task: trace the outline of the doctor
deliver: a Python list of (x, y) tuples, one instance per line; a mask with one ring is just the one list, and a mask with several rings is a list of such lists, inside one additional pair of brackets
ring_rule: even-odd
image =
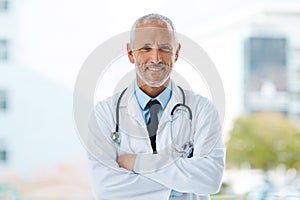
[(136, 66), (136, 79), (127, 89), (97, 104), (94, 114), (91, 118), (89, 126), (90, 130), (89, 141), (89, 161), (90, 179), (93, 193), (96, 199), (127, 200), (166, 200), (170, 199), (193, 200), (204, 200), (211, 199), (209, 195), (219, 192), (224, 166), (225, 148), (222, 137), (217, 111), (209, 100), (188, 90), (183, 90), (170, 79), (173, 64), (177, 61), (181, 47), (177, 40), (173, 23), (167, 17), (156, 14), (149, 14), (138, 19), (132, 27), (130, 42), (127, 46), (128, 57), (130, 62)]

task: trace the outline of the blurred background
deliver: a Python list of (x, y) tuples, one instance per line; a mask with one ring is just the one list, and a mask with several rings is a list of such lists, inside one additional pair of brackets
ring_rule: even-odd
[[(193, 0), (187, 1), (155, 0), (151, 1), (141, 0), (124, 1), (62, 0), (41, 1), (35, 0), (0, 0), (0, 199), (34, 200), (39, 199), (74, 199), (83, 200), (93, 198), (89, 187), (85, 151), (76, 132), (73, 117), (73, 88), (81, 66), (90, 53), (103, 42), (116, 35), (130, 30), (132, 23), (140, 16), (154, 12), (168, 16), (174, 23), (178, 31), (198, 43), (207, 53), (216, 65), (224, 85), (226, 100), (226, 118), (223, 126), (227, 149), (227, 164), (223, 184), (220, 193), (212, 199), (300, 199), (300, 37), (300, 0), (246, 0), (212, 1)], [(197, 81), (187, 74), (185, 78), (197, 88)], [(202, 94), (209, 97), (209, 88), (204, 88)], [(118, 81), (114, 76), (107, 74), (110, 81)], [(180, 72), (180, 61), (174, 68)], [(124, 67), (131, 67), (128, 62), (123, 62)], [(102, 98), (95, 97), (95, 103)]]

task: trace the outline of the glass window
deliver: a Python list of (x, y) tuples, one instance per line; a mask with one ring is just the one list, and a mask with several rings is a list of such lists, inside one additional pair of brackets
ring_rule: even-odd
[(0, 90), (0, 111), (5, 111), (7, 108), (7, 92), (4, 90)]
[(5, 147), (4, 141), (0, 139), (0, 162), (3, 161), (1, 162), (6, 162), (8, 158), (7, 157), (7, 149)]
[(8, 44), (7, 40), (0, 40), (0, 61), (7, 60), (8, 56)]
[(0, 161), (5, 161), (3, 162), (7, 161), (7, 151), (4, 149), (0, 149)]
[(257, 37), (250, 37), (248, 40), (248, 48), (246, 52), (246, 57), (248, 58), (249, 74), (247, 74), (249, 82), (247, 83), (249, 91), (260, 91), (265, 81), (271, 82), (275, 87), (277, 91), (287, 91), (287, 82), (286, 77), (287, 69), (287, 42), (286, 38), (279, 38)]
[(0, 12), (8, 10), (8, 0), (0, 0)]

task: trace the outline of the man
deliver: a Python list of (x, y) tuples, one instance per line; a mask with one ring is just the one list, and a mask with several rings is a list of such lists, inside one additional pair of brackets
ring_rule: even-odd
[(224, 166), (225, 148), (222, 138), (218, 115), (216, 110), (209, 100), (188, 90), (182, 90), (169, 78), (174, 64), (178, 58), (181, 46), (177, 40), (173, 23), (166, 17), (156, 14), (149, 14), (138, 19), (132, 27), (130, 43), (127, 47), (129, 61), (136, 66), (136, 79), (127, 89), (97, 104), (95, 112), (90, 121), (89, 151), (89, 159), (91, 186), (96, 199), (110, 199), (114, 200), (123, 199), (145, 200), (168, 199), (210, 199), (209, 195), (219, 192)]

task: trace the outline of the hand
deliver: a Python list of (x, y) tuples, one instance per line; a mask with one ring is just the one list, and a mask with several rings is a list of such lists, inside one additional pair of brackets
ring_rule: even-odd
[(125, 154), (123, 155), (122, 155), (117, 158), (117, 162), (119, 165), (119, 167), (121, 167), (131, 171), (135, 170), (134, 169), (135, 160), (137, 155), (135, 154)]

